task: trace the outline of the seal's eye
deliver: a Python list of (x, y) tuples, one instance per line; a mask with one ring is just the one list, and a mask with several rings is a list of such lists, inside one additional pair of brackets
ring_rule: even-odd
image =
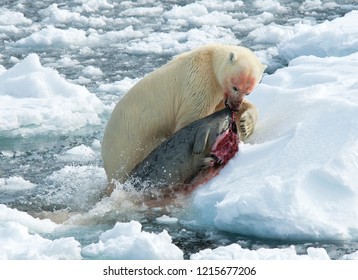
[(234, 86), (232, 89), (236, 92), (238, 91), (237, 87)]

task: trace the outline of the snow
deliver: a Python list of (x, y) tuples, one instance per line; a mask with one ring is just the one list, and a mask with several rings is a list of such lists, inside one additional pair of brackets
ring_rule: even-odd
[(34, 218), (28, 214), (14, 209), (9, 208), (4, 205), (0, 204), (0, 259), (39, 259), (43, 260), (48, 259), (80, 259), (80, 243), (72, 237), (60, 238), (54, 240), (50, 240), (43, 237), (39, 234), (50, 233), (56, 230), (59, 226), (47, 219), (42, 220)]
[(163, 215), (163, 216), (156, 218), (156, 220), (158, 223), (167, 224), (177, 223), (178, 222), (178, 218), (172, 217), (166, 216), (168, 215)]
[(131, 45), (127, 46), (129, 53), (142, 55), (145, 54), (155, 53), (168, 54), (175, 54), (186, 51), (199, 46), (203, 44), (214, 43), (238, 44), (239, 40), (236, 39), (234, 34), (230, 29), (226, 29), (222, 27), (215, 26), (203, 25), (204, 26), (191, 29), (187, 32), (182, 32), (172, 31), (168, 33), (150, 33), (141, 40), (132, 43)]
[(15, 46), (40, 46), (38, 47), (55, 46), (60, 47), (67, 46), (71, 47), (71, 45), (83, 44), (87, 39), (85, 31), (78, 29), (72, 27), (66, 30), (64, 30), (50, 25), (37, 32), (33, 33), (28, 37), (20, 40), (15, 43)]
[(162, 13), (163, 12), (163, 8), (159, 6), (155, 7), (151, 7), (143, 8), (145, 7), (131, 8), (127, 9), (122, 12), (121, 15), (126, 16), (132, 17), (135, 16), (145, 16), (156, 17)]
[(0, 178), (0, 191), (3, 190), (16, 190), (14, 191), (23, 190), (31, 189), (35, 187), (35, 184), (31, 183), (30, 181), (26, 180), (19, 176), (12, 176), (14, 177), (4, 178)]
[(340, 259), (345, 260), (358, 260), (358, 251), (353, 253), (345, 255)]
[(23, 13), (19, 12), (10, 11), (6, 9), (2, 8), (0, 8), (0, 24), (1, 26), (22, 25), (30, 25), (32, 22), (32, 20), (26, 18)]
[(40, 11), (39, 12), (44, 18), (45, 16), (44, 22), (47, 24), (61, 24), (72, 23), (82, 25), (88, 25), (91, 27), (102, 27), (106, 25), (105, 19), (103, 18), (93, 18), (95, 17), (88, 18), (82, 15), (78, 12), (73, 12), (66, 10), (60, 9), (58, 8), (58, 4), (52, 4), (47, 8)]
[[(219, 175), (207, 184), (198, 188), (193, 199), (194, 209), (202, 213), (202, 221), (213, 224), (223, 230), (263, 238), (329, 240), (356, 240), (358, 231), (357, 221), (358, 215), (358, 179), (356, 171), (358, 167), (358, 102), (356, 74), (358, 67), (358, 47), (355, 52), (347, 51), (347, 55), (330, 57), (304, 56), (298, 50), (297, 58), (290, 61), (288, 67), (280, 69), (272, 75), (265, 76), (262, 82), (250, 97), (251, 101), (258, 106), (260, 117), (255, 133), (247, 144), (241, 145), (239, 153)], [(334, 23), (341, 30), (353, 25), (352, 18), (357, 12), (352, 12), (345, 17), (330, 22), (332, 32)], [(312, 27), (311, 32), (300, 31), (295, 37), (306, 36), (306, 43), (316, 39), (316, 33), (327, 25), (326, 22)], [(304, 43), (303, 48), (308, 52), (312, 49)], [(336, 41), (325, 39), (324, 41), (335, 45)]]
[(239, 20), (237, 24), (233, 26), (233, 29), (240, 31), (252, 31), (267, 24), (271, 23), (274, 19), (274, 15), (272, 13), (266, 12), (262, 12), (262, 13), (256, 16)]
[(89, 258), (118, 259), (154, 259), (177, 260), (183, 259), (183, 252), (176, 246), (172, 242), (170, 235), (164, 230), (160, 234), (149, 233), (141, 230), (141, 223), (132, 220), (130, 223), (117, 223), (114, 228), (101, 234), (99, 242), (84, 247), (82, 251), (82, 255)]
[(113, 8), (113, 4), (107, 2), (109, 1), (105, 0), (79, 0), (75, 2), (82, 3), (82, 4), (81, 8), (78, 9), (82, 12), (93, 12), (95, 11), (104, 9), (104, 10)]
[(73, 48), (80, 46), (97, 45), (106, 45), (109, 43), (115, 43), (123, 44), (123, 40), (133, 38), (142, 37), (143, 33), (139, 31), (135, 31), (131, 25), (122, 30), (116, 31), (111, 31), (100, 35), (97, 31), (89, 29), (87, 32), (81, 29), (71, 27), (67, 29), (56, 28), (52, 25), (49, 25), (44, 28), (31, 34), (30, 36), (19, 40), (12, 44), (16, 47), (27, 47), (29, 46), (36, 49), (42, 49), (47, 47), (62, 48), (64, 47)]
[(72, 237), (64, 238), (60, 238), (53, 241), (42, 237), (37, 234), (29, 234), (28, 229), (24, 226), (13, 222), (9, 222), (4, 224), (0, 225), (0, 259), (11, 259), (20, 260), (24, 259), (39, 260), (47, 260), (51, 259), (55, 260), (74, 259), (80, 259), (80, 244)]
[(97, 76), (101, 76), (103, 75), (103, 71), (102, 73), (101, 69), (97, 68), (93, 66), (88, 66), (82, 70), (84, 76), (88, 77)]
[[(183, 259), (184, 253), (173, 241), (174, 233), (168, 230), (152, 231), (145, 227), (148, 220), (142, 218), (152, 211), (153, 224), (178, 229), (187, 224), (265, 240), (283, 240), (286, 244), (302, 242), (358, 241), (358, 85), (356, 72), (358, 68), (358, 11), (352, 11), (335, 19), (317, 24), (313, 15), (323, 9), (332, 11), (338, 7), (338, 2), (316, 1), (304, 1), (297, 10), (303, 17), (291, 19), (292, 23), (278, 23), (275, 18), (294, 12), (279, 0), (264, 1), (256, 0), (251, 3), (259, 12), (249, 18), (242, 10), (248, 3), (244, 1), (197, 1), (187, 4), (166, 6), (156, 1), (124, 1), (120, 3), (104, 0), (77, 0), (75, 6), (52, 4), (38, 11), (39, 22), (29, 19), (25, 6), (18, 5), (18, 11), (0, 8), (0, 40), (10, 49), (16, 50), (7, 58), (0, 53), (0, 109), (0, 143), (8, 145), (0, 148), (0, 160), (10, 163), (26, 156), (26, 152), (17, 150), (16, 141), (32, 137), (55, 135), (64, 136), (58, 141), (61, 148), (52, 158), (56, 166), (44, 178), (46, 194), (39, 197), (46, 204), (65, 205), (71, 218), (64, 223), (33, 217), (29, 214), (0, 204), (0, 259)], [(148, 68), (134, 74), (122, 72), (112, 80), (107, 77), (108, 71), (97, 63), (97, 51), (108, 44), (113, 48), (149, 63), (153, 54), (168, 57), (207, 43), (240, 44), (243, 39), (257, 48), (263, 44), (270, 47), (255, 51), (263, 62), (269, 64), (271, 72), (264, 77), (262, 82), (248, 98), (259, 108), (260, 116), (254, 135), (240, 145), (240, 151), (214, 179), (196, 189), (189, 197), (184, 209), (170, 212), (170, 207), (161, 206), (154, 208), (131, 201), (131, 195), (116, 190), (110, 198), (100, 200), (100, 195), (106, 184), (106, 176), (100, 160), (100, 131), (114, 105), (141, 77)], [(253, 260), (292, 259), (296, 260), (329, 259), (328, 249), (310, 246), (303, 252), (295, 245), (276, 248), (247, 248), (234, 242), (215, 248), (210, 247), (189, 253), (190, 259), (238, 259)], [(42, 186), (33, 177), (8, 170), (0, 170), (0, 194), (12, 195), (35, 191)], [(91, 228), (111, 215), (116, 216), (116, 222), (83, 245), (71, 230), (96, 231)], [(71, 139), (71, 144), (63, 142), (70, 133), (76, 133), (89, 126), (97, 138), (82, 144), (80, 136)], [(76, 79), (68, 78), (55, 68), (67, 68), (79, 73)], [(42, 55), (48, 50), (62, 52), (57, 59), (43, 59)], [(72, 50), (89, 57), (85, 62), (61, 50)], [(339, 258), (358, 260), (358, 252), (351, 251)], [(110, 18), (110, 11), (121, 6), (120, 18)], [(166, 27), (161, 29), (144, 21), (148, 19)], [(115, 29), (106, 30), (108, 24), (115, 25)], [(18, 161), (19, 167), (32, 165)], [(237, 36), (238, 32), (245, 32), (245, 38)], [(27, 54), (27, 49), (37, 53)], [(138, 23), (146, 27), (138, 29)], [(11, 141), (3, 142), (3, 136)], [(146, 64), (138, 64), (141, 69)]]
[(214, 24), (216, 26), (230, 26), (237, 22), (229, 15), (225, 13), (216, 11), (208, 12), (207, 8), (201, 4), (193, 3), (194, 4), (189, 4), (185, 6), (180, 6), (176, 5), (169, 11), (164, 13), (164, 18), (168, 20), (172, 24), (201, 26), (210, 24)]
[(190, 258), (192, 260), (316, 260), (330, 260), (330, 259), (325, 249), (321, 248), (315, 248), (311, 247), (307, 249), (307, 254), (301, 255), (297, 254), (294, 245), (287, 248), (279, 249), (270, 249), (262, 248), (255, 250), (243, 249), (240, 245), (236, 244), (232, 244), (227, 246), (222, 246), (215, 249), (207, 249), (200, 251), (196, 254), (192, 254)]
[(288, 12), (288, 8), (285, 7), (281, 5), (279, 1), (273, 0), (255, 0), (254, 3), (254, 4), (259, 10), (263, 11), (279, 13), (280, 14)]
[(322, 1), (320, 0), (305, 0), (303, 4), (299, 9), (303, 12), (311, 10), (314, 10), (332, 9), (336, 8), (338, 4), (334, 3), (335, 2), (322, 3)]
[(322, 24), (316, 25), (303, 32), (299, 32), (293, 36), (290, 40), (285, 40), (277, 46), (280, 56), (288, 62), (297, 57), (307, 55), (312, 55), (320, 57), (337, 56), (345, 56), (357, 52), (358, 46), (358, 37), (357, 33), (358, 23), (356, 19), (358, 15), (358, 11), (353, 11), (343, 16), (345, 17), (338, 18), (332, 21), (326, 21)]
[(104, 112), (105, 107), (101, 101), (84, 87), (70, 83), (60, 76), (58, 72), (53, 69), (44, 67), (40, 63), (38, 55), (31, 54), (22, 61), (0, 75), (0, 134), (7, 135), (31, 135), (45, 133), (65, 133), (85, 126), (89, 124), (92, 125), (100, 124), (100, 114)]
[(47, 219), (42, 220), (35, 218), (24, 212), (19, 211), (15, 209), (12, 209), (0, 203), (0, 225), (2, 226), (8, 223), (15, 223), (20, 225), (26, 227), (29, 231), (39, 233), (49, 233), (55, 230), (59, 226)]
[(281, 26), (274, 23), (270, 23), (270, 24), (260, 27), (255, 28), (255, 29), (248, 34), (248, 37), (252, 39), (255, 43), (259, 43), (263, 44), (268, 43), (277, 44), (288, 38), (293, 37), (296, 33), (299, 28), (307, 28), (306, 25), (298, 24), (295, 26)]
[(57, 157), (60, 159), (66, 161), (81, 161), (94, 159), (96, 155), (92, 148), (84, 145), (85, 144), (81, 144), (81, 145), (74, 147), (66, 151), (62, 154)]
[(244, 2), (242, 1), (217, 1), (207, 0), (203, 0), (201, 1), (197, 1), (195, 2), (199, 3), (207, 8), (208, 11), (221, 11), (234, 12), (237, 10), (238, 10), (244, 6)]
[(115, 94), (116, 93), (122, 95), (124, 95), (135, 83), (139, 81), (139, 79), (131, 79), (127, 77), (126, 76), (123, 80), (115, 82), (116, 83), (106, 84), (102, 84), (99, 86), (99, 90), (101, 91), (108, 92)]

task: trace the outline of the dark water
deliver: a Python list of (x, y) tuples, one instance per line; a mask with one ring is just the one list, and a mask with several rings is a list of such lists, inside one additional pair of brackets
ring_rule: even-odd
[[(134, 52), (126, 47), (141, 39), (129, 37), (88, 46), (94, 51), (89, 54), (82, 51), (85, 46), (15, 46), (14, 42), (26, 37), (49, 24), (62, 29), (67, 29), (71, 27), (88, 31), (92, 27), (100, 34), (127, 28), (129, 19), (134, 30), (149, 30), (155, 33), (186, 32), (194, 27), (190, 25), (178, 27), (167, 23), (162, 16), (153, 16), (149, 14), (138, 16), (128, 16), (121, 14), (126, 8), (145, 7), (156, 7), (156, 1), (135, 1), (131, 2), (107, 1), (114, 4), (113, 8), (99, 8), (92, 11), (85, 11), (80, 14), (88, 18), (105, 16), (108, 20), (104, 26), (92, 26), (87, 23), (76, 22), (56, 23), (47, 23), (42, 10), (55, 3), (60, 9), (75, 11), (81, 4), (75, 1), (63, 1), (47, 0), (41, 1), (23, 0), (1, 1), (0, 3), (0, 9), (4, 8), (22, 13), (33, 22), (29, 25), (18, 26), (18, 33), (5, 32), (0, 40), (0, 64), (8, 69), (15, 64), (14, 57), (21, 60), (31, 53), (37, 53), (40, 57), (42, 65), (54, 68), (70, 82), (82, 84), (80, 77), (84, 68), (89, 65), (102, 69), (103, 75), (99, 77), (93, 77), (84, 84), (90, 92), (94, 93), (106, 104), (119, 99), (119, 95), (113, 94), (109, 96), (98, 88), (103, 84), (110, 84), (125, 78), (139, 78), (165, 63), (176, 53), (169, 50), (156, 53), (150, 52)], [(0, 191), (0, 202), (23, 211), (35, 212), (65, 209), (72, 211), (86, 211), (93, 207), (99, 197), (102, 185), (92, 194), (85, 194), (90, 198), (82, 200), (79, 198), (71, 200), (71, 196), (80, 196), (77, 186), (55, 182), (51, 178), (51, 174), (62, 169), (67, 164), (56, 157), (71, 148), (83, 144), (90, 146), (96, 140), (101, 140), (108, 114), (102, 114), (102, 125), (86, 127), (65, 135), (37, 135), (29, 137), (12, 137), (0, 131), (0, 179), (18, 175), (36, 184), (36, 189), (19, 192)], [(48, 238), (56, 238), (66, 236), (74, 236), (83, 246), (97, 241), (100, 233), (113, 227), (116, 220), (127, 221), (134, 218), (143, 224), (143, 230), (157, 232), (166, 229), (173, 238), (173, 242), (184, 251), (186, 258), (204, 248), (212, 248), (237, 242), (244, 248), (254, 249), (261, 248), (280, 248), (295, 245), (298, 253), (305, 253), (307, 247), (322, 247), (326, 249), (331, 258), (338, 258), (344, 255), (358, 250), (358, 244), (346, 242), (301, 242), (278, 240), (265, 240), (219, 231), (215, 227), (198, 225), (185, 218), (174, 224), (165, 225), (156, 223), (156, 218), (164, 214), (160, 211), (152, 211), (141, 215), (137, 213), (130, 216), (115, 213), (104, 222), (91, 227), (81, 226), (50, 234)], [(281, 5), (288, 10), (284, 13), (278, 13), (273, 9), (274, 20), (269, 21), (281, 25), (292, 25), (303, 20), (317, 23), (339, 17), (358, 7), (357, 1), (333, 1), (338, 5), (330, 8), (311, 7), (303, 3), (306, 1), (282, 1)], [(226, 12), (240, 19), (255, 18), (263, 12), (254, 5), (254, 1), (243, 1), (245, 5), (241, 6), (239, 10), (229, 10)], [(247, 35), (252, 29), (232, 29), (236, 37), (242, 44), (256, 51), (265, 50), (272, 46), (268, 44), (255, 44)], [(75, 166), (103, 166), (98, 152), (93, 160), (76, 162)], [(169, 1), (160, 1), (165, 11), (169, 11), (174, 4), (183, 6), (196, 1)], [(273, 73), (277, 68), (285, 66), (279, 57), (270, 57), (272, 63), (267, 71)], [(58, 62), (64, 55), (80, 63), (74, 67), (64, 67)], [(3, 155), (4, 151), (11, 151), (12, 157)], [(182, 208), (174, 211), (185, 212)], [(332, 1), (322, 1), (323, 4)]]

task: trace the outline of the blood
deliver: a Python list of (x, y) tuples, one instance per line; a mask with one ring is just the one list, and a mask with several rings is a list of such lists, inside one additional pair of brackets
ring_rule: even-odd
[(220, 170), (225, 166), (230, 159), (234, 157), (239, 150), (239, 138), (236, 125), (234, 112), (232, 109), (231, 113), (232, 113), (230, 120), (229, 128), (219, 135), (216, 140), (214, 144), (211, 148), (211, 153), (210, 155), (212, 159), (210, 162), (208, 167), (201, 170), (190, 182), (173, 186), (171, 186), (161, 193), (161, 197), (175, 197), (179, 194), (180, 195), (189, 195), (197, 187), (207, 182), (219, 174)]
[(237, 87), (239, 91), (239, 92), (248, 94), (251, 93), (255, 85), (255, 83), (256, 81), (254, 77), (249, 76), (245, 74), (242, 74), (237, 77), (235, 77), (231, 79), (231, 83)]
[(234, 112), (233, 110), (229, 126), (229, 128), (219, 135), (211, 149), (211, 157), (212, 159), (209, 165), (209, 167), (201, 171), (190, 183), (190, 184), (185, 187), (188, 194), (198, 186), (207, 182), (219, 174), (220, 170), (225, 166), (230, 159), (234, 157), (239, 150), (239, 138), (236, 125)]
[(235, 156), (239, 149), (239, 139), (236, 125), (234, 112), (232, 112), (232, 115), (228, 130), (224, 131), (223, 133), (219, 135), (211, 149), (211, 155), (213, 159), (210, 163), (210, 167), (216, 167), (222, 165), (226, 165), (229, 160)]

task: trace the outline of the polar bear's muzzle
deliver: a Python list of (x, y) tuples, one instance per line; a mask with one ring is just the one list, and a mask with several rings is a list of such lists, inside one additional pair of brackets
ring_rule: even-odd
[(239, 111), (240, 106), (243, 100), (244, 99), (238, 100), (232, 100), (227, 97), (224, 102), (225, 106), (233, 111)]

